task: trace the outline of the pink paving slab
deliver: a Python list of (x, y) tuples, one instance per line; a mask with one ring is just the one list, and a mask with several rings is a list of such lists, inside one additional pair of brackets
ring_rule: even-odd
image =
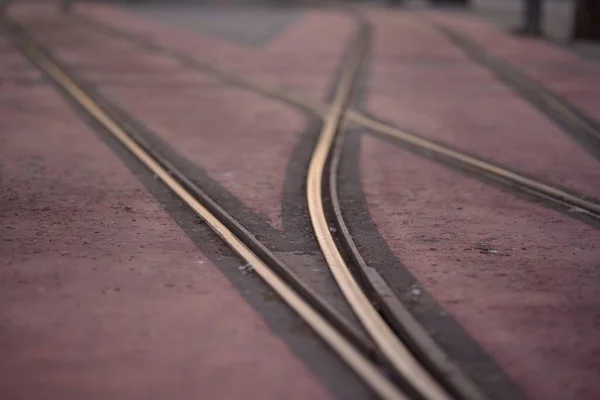
[(599, 258), (600, 250), (600, 234), (598, 230), (559, 213), (528, 202), (446, 169), (372, 137), (363, 137), (360, 161), (361, 178), (371, 216), (392, 251), (434, 297), (533, 399), (597, 399), (600, 394), (600, 383), (596, 378), (600, 372), (600, 298), (597, 293), (600, 282)]
[[(0, 96), (2, 187), (0, 194), (1, 225), (0, 312), (1, 329), (0, 388), (3, 398), (122, 399), (209, 398), (318, 399), (330, 397), (218, 270), (188, 238), (117, 157), (111, 153), (47, 84), (21, 84), (11, 78), (3, 81)], [(21, 68), (26, 71), (32, 68), (21, 58)], [(0, 69), (4, 70), (8, 58), (0, 59)]]
[(366, 104), (370, 112), (414, 133), (443, 142), (455, 147), (590, 196), (600, 198), (600, 186), (591, 184), (600, 181), (600, 163), (577, 145), (569, 136), (510, 89), (496, 79), (485, 69), (473, 63), (454, 46), (414, 13), (384, 13), (370, 12), (370, 18), (376, 25), (370, 78)]
[(84, 4), (78, 9), (83, 15), (120, 29), (149, 38), (164, 46), (187, 54), (198, 59), (216, 63), (220, 66), (257, 77), (273, 84), (295, 87), (317, 98), (326, 98), (329, 90), (329, 86), (344, 54), (345, 47), (356, 26), (354, 21), (346, 14), (324, 10), (306, 10), (303, 17), (262, 49), (250, 49), (188, 31), (175, 29), (140, 17), (131, 12), (107, 5)]

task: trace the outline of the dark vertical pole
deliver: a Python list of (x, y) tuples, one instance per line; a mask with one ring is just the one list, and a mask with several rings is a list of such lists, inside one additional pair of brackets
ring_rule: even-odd
[(542, 0), (525, 0), (524, 12), (523, 17), (523, 33), (535, 35), (540, 35), (542, 30), (541, 31), (542, 11)]
[(11, 0), (0, 0), (0, 17), (2, 17), (4, 15), (8, 8), (8, 6)]
[(578, 39), (600, 41), (600, 1), (596, 0), (577, 0), (574, 24), (573, 29), (573, 39), (577, 40)]

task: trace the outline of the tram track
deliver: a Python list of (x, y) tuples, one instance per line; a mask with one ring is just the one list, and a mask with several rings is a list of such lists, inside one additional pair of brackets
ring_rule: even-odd
[[(446, 144), (425, 138), (417, 134), (403, 130), (390, 123), (378, 119), (354, 108), (349, 108), (344, 118), (346, 123), (362, 128), (367, 132), (390, 140), (417, 154), (434, 160), (448, 167), (465, 172), (488, 184), (493, 184), (536, 200), (576, 217), (586, 216), (595, 222), (600, 220), (600, 201), (530, 176), (494, 162), (454, 148)], [(75, 15), (73, 19), (106, 34), (130, 41), (148, 50), (172, 57), (190, 67), (222, 81), (283, 103), (295, 108), (300, 109), (324, 120), (328, 115), (330, 106), (323, 102), (313, 99), (301, 92), (290, 89), (284, 89), (244, 75), (163, 46), (153, 41), (108, 25), (84, 16)]]
[[(6, 28), (16, 46), (66, 94), (163, 182), (218, 234), (239, 256), (248, 262), (262, 279), (293, 309), (303, 318), (324, 341), (329, 344), (380, 397), (387, 399), (404, 399), (403, 389), (420, 399), (433, 400), (449, 400), (454, 398), (437, 379), (438, 373), (431, 374), (413, 354), (413, 350), (406, 346), (371, 303), (373, 299), (364, 293), (333, 239), (323, 207), (323, 178), (327, 176), (326, 169), (349, 100), (359, 67), (367, 47), (366, 27), (360, 30), (351, 46), (349, 59), (344, 64), (338, 92), (326, 121), (309, 170), (307, 199), (315, 233), (330, 268), (347, 300), (373, 340), (366, 340), (350, 326), (316, 294), (293, 274), (289, 268), (178, 169), (158, 153), (129, 125), (122, 122), (99, 95), (89, 90), (64, 68), (15, 23), (7, 21)], [(387, 369), (391, 380), (381, 373)], [(464, 399), (470, 400), (476, 397), (460, 396)], [(401, 382), (400, 389), (396, 385)]]
[[(335, 278), (379, 350), (375, 351), (371, 342), (363, 339), (346, 324), (261, 243), (167, 160), (154, 153), (135, 132), (129, 132), (72, 77), (15, 25), (7, 21), (8, 30), (21, 50), (65, 92), (155, 174), (216, 232), (234, 251), (253, 266), (258, 275), (270, 286), (383, 398), (403, 399), (405, 395), (379, 372), (375, 353), (381, 353), (386, 360), (384, 364), (391, 367), (422, 399), (443, 400), (455, 398), (474, 400), (485, 397), (449, 363), (443, 364), (445, 357), (403, 306), (382, 278), (362, 258), (352, 240), (337, 199), (337, 175), (342, 145), (344, 116), (347, 122), (400, 141), (421, 151), (425, 150), (454, 163), (463, 163), (465, 169), (486, 174), (504, 185), (515, 186), (535, 196), (570, 208), (577, 207), (596, 218), (600, 218), (600, 206), (596, 203), (436, 143), (400, 130), (354, 110), (346, 110), (357, 71), (366, 46), (362, 28), (353, 46), (352, 56), (346, 63), (334, 102), (330, 105), (311, 100), (302, 94), (262, 84), (205, 62), (201, 69), (225, 81), (309, 111), (324, 120), (324, 126), (309, 169), (307, 199), (315, 234)], [(381, 308), (374, 307), (352, 271), (356, 270)], [(328, 188), (333, 209), (329, 213), (323, 203), (323, 188)], [(339, 236), (331, 233), (330, 222), (336, 225)], [(422, 358), (427, 359), (426, 367), (420, 364)]]

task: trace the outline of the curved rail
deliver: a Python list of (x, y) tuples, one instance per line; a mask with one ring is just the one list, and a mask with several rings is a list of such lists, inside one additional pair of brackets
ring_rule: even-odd
[(416, 359), (409, 349), (403, 344), (377, 311), (361, 288), (337, 247), (333, 237), (325, 214), (323, 200), (323, 190), (326, 165), (347, 106), (351, 97), (352, 91), (362, 60), (367, 49), (368, 35), (366, 26), (361, 26), (357, 35), (350, 48), (350, 56), (344, 65), (339, 85), (333, 102), (323, 125), (322, 131), (313, 153), (307, 176), (307, 202), (314, 233), (331, 272), (346, 299), (365, 328), (388, 361), (397, 373), (415, 390), (426, 400), (451, 400), (450, 396)]

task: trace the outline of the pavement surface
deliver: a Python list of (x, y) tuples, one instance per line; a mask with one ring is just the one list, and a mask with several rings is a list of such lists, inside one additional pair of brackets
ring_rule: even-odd
[[(1, 36), (0, 87), (1, 248), (0, 253), (0, 345), (7, 349), (0, 360), (2, 398), (133, 398), (319, 398), (364, 399), (373, 395), (229, 250), (149, 173), (87, 119), (22, 56), (5, 36)], [(329, 101), (358, 20), (354, 14), (335, 8), (312, 7), (310, 2), (300, 7), (233, 7), (78, 4), (73, 15), (60, 15), (53, 4), (16, 4), (10, 14), (60, 62), (140, 129), (146, 140), (175, 163), (353, 323), (357, 323), (331, 278), (313, 238), (304, 198), (306, 171), (321, 124), (312, 115), (205, 75), (193, 61), (213, 63), (254, 79), (303, 92), (315, 99)], [(492, 399), (594, 399), (600, 397), (600, 296), (600, 225), (413, 153), (394, 140), (354, 127), (348, 129), (340, 177), (341, 206), (353, 236), (369, 265), (376, 268), (443, 349)], [(493, 23), (467, 12), (360, 5), (356, 9), (374, 27), (370, 53), (352, 106), (393, 125), (594, 199), (600, 198), (600, 163), (596, 155), (453, 43), (439, 28), (450, 28), (478, 44), (489, 55), (512, 66), (600, 122), (600, 63), (547, 41), (512, 37)], [(156, 46), (186, 55), (180, 59)]]

